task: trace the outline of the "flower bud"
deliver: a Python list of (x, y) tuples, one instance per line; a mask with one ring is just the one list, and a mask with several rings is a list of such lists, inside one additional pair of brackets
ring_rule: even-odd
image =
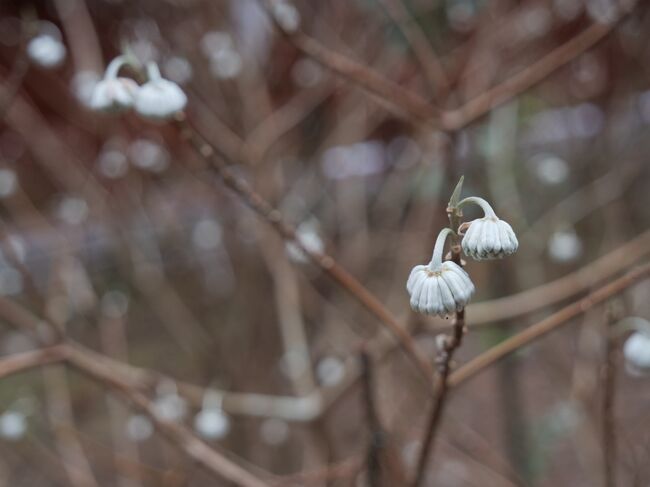
[(103, 79), (95, 84), (93, 88), (89, 103), (90, 108), (94, 110), (110, 113), (117, 113), (125, 110), (129, 108), (133, 105), (134, 97), (138, 89), (137, 83), (131, 79), (117, 76), (120, 69), (127, 61), (126, 57), (120, 56), (111, 61), (108, 66)]
[(511, 226), (506, 222), (498, 218), (488, 203), (483, 199), (474, 197), (470, 197), (459, 203), (459, 206), (466, 202), (473, 202), (479, 204), (483, 209), (485, 213), (485, 217), (471, 221), (462, 241), (462, 248), (465, 254), (477, 260), (498, 259), (516, 252), (518, 245), (518, 240)]
[(168, 119), (178, 112), (185, 108), (187, 101), (187, 97), (181, 88), (175, 83), (162, 78), (156, 64), (154, 63), (149, 63), (147, 69), (149, 81), (140, 87), (136, 94), (134, 104), (135, 109), (142, 117), (158, 120), (163, 120)]
[(431, 262), (427, 265), (418, 265), (413, 268), (407, 281), (407, 290), (411, 297), (410, 303), (413, 310), (420, 313), (443, 316), (463, 309), (469, 301), (474, 292), (475, 288), (468, 275), (462, 268), (452, 261), (442, 262), (442, 253), (446, 237), (451, 230), (445, 228), (439, 235), (436, 242)]

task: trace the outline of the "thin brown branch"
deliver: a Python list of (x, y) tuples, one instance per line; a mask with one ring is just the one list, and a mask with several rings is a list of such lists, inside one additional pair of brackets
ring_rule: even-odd
[(494, 323), (518, 317), (560, 302), (585, 291), (642, 259), (650, 255), (650, 230), (648, 230), (580, 269), (556, 280), (532, 289), (508, 296), (480, 303), (471, 304), (466, 308), (472, 317), (471, 326)]
[(0, 380), (12, 375), (34, 368), (52, 364), (66, 360), (66, 353), (67, 349), (61, 345), (56, 345), (50, 347), (22, 353), (14, 354), (0, 359)]
[(579, 315), (610, 298), (622, 292), (634, 284), (647, 278), (650, 274), (650, 263), (635, 268), (625, 275), (603, 286), (581, 299), (563, 308), (537, 323), (531, 326), (478, 356), (450, 375), (449, 382), (451, 386), (456, 386), (466, 381), (488, 367), (492, 365), (511, 353), (531, 343), (537, 339), (557, 329)]
[(619, 318), (613, 310), (609, 309), (607, 313), (607, 320), (605, 332), (605, 354), (602, 375), (602, 384), (603, 390), (601, 391), (602, 403), (601, 417), (603, 462), (603, 474), (605, 487), (614, 487), (616, 484), (616, 470), (617, 452), (615, 418), (616, 379), (617, 371), (616, 351), (618, 343), (615, 337), (611, 336), (611, 331), (614, 325)]
[(167, 420), (160, 416), (151, 402), (144, 394), (133, 388), (129, 382), (124, 381), (116, 371), (95, 360), (78, 347), (69, 347), (67, 359), (68, 363), (90, 377), (114, 390), (127, 399), (138, 409), (148, 416), (159, 431), (191, 458), (196, 461), (211, 473), (243, 487), (267, 487), (269, 484), (209, 446), (201, 440), (190, 430), (184, 426)]
[[(426, 479), (426, 468), (430, 458), (435, 435), (438, 429), (447, 397), (452, 360), (457, 349), (461, 346), (465, 330), (465, 310), (461, 309), (455, 313), (452, 332), (451, 336), (440, 336), (439, 353), (436, 361), (438, 369), (434, 399), (425, 430), (425, 433), (417, 463), (415, 476), (413, 482), (413, 487), (420, 487)], [(452, 234), (451, 260), (458, 265), (462, 265), (460, 243), (459, 236)], [(449, 208), (448, 212), (451, 229), (458, 229), (462, 215), (459, 210)]]
[(426, 78), (437, 99), (441, 99), (446, 93), (449, 87), (449, 83), (445, 71), (424, 32), (413, 18), (402, 0), (378, 0), (406, 39), (415, 57), (419, 63)]
[(293, 242), (317, 266), (367, 309), (372, 314), (390, 331), (397, 340), (400, 346), (421, 372), (430, 387), (433, 375), (433, 371), (428, 361), (417, 349), (414, 341), (406, 329), (401, 325), (390, 311), (362, 284), (341, 266), (330, 256), (325, 253), (307, 249), (297, 237), (294, 228), (286, 222), (281, 213), (252, 189), (248, 183), (231, 170), (223, 159), (217, 155), (217, 150), (206, 142), (205, 138), (196, 130), (188, 124), (181, 122), (181, 131), (189, 140), (197, 154), (203, 161), (216, 170), (226, 185), (239, 196), (242, 201), (272, 226), (283, 239)]
[[(608, 35), (618, 23), (612, 22), (607, 24), (595, 23), (539, 60), (518, 73), (455, 109), (442, 112), (437, 111), (425, 100), (419, 96), (389, 80), (382, 75), (355, 61), (325, 46), (315, 39), (302, 32), (285, 33), (296, 47), (327, 68), (352, 81), (371, 94), (379, 96), (395, 114), (405, 116), (419, 124), (425, 123), (449, 131), (457, 131), (504, 103), (542, 81), (554, 72), (594, 46)], [(625, 15), (621, 15), (617, 20), (620, 21)]]
[(380, 98), (390, 110), (398, 116), (411, 118), (418, 125), (431, 123), (438, 115), (438, 110), (434, 109), (425, 99), (401, 86), (366, 66), (326, 47), (315, 39), (301, 32), (287, 34), (294, 45), (299, 49), (322, 65), (336, 73), (356, 83), (362, 88)]
[[(608, 35), (618, 23), (613, 22), (607, 24), (595, 23), (567, 42), (552, 51), (544, 57), (503, 82), (479, 95), (455, 110), (448, 111), (443, 114), (442, 125), (448, 130), (454, 131), (462, 128), (498, 106), (504, 103), (542, 81), (554, 72), (594, 46)], [(622, 16), (617, 20), (622, 20)]]
[(367, 468), (368, 482), (370, 487), (379, 487), (382, 483), (382, 478), (381, 451), (385, 441), (383, 429), (380, 422), (374, 398), (374, 390), (372, 365), (370, 355), (363, 349), (360, 354), (361, 372), (361, 376), (364, 394), (365, 412), (370, 438), (367, 453)]

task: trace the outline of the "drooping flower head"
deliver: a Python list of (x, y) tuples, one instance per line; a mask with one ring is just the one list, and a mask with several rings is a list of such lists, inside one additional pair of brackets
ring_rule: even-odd
[(184, 92), (176, 83), (162, 78), (157, 63), (151, 62), (147, 64), (147, 73), (149, 80), (138, 89), (135, 97), (134, 104), (135, 109), (142, 117), (158, 120), (162, 120), (169, 119), (186, 106), (187, 98)]
[(464, 308), (469, 301), (475, 289), (467, 273), (458, 265), (451, 261), (442, 262), (442, 257), (445, 241), (451, 230), (447, 228), (441, 231), (436, 241), (431, 261), (428, 265), (418, 265), (413, 268), (409, 276), (406, 288), (411, 298), (410, 303), (413, 310), (420, 313), (444, 316)]
[(110, 113), (117, 113), (125, 110), (129, 108), (133, 105), (135, 95), (138, 89), (138, 85), (134, 80), (122, 77), (118, 77), (118, 73), (122, 66), (128, 63), (128, 59), (124, 56), (120, 56), (111, 61), (107, 68), (103, 79), (95, 84), (90, 100), (90, 107), (94, 110)]
[(477, 260), (481, 260), (498, 259), (516, 252), (518, 245), (518, 240), (511, 226), (506, 222), (498, 218), (489, 203), (482, 198), (474, 197), (468, 197), (458, 203), (458, 208), (467, 203), (474, 203), (479, 205), (483, 210), (485, 214), (483, 218), (476, 219), (469, 223), (469, 227), (466, 231), (462, 241), (462, 248), (465, 254)]

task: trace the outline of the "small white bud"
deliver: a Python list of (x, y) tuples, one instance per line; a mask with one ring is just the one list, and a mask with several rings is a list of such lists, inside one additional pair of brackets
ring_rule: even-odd
[(212, 407), (203, 409), (195, 416), (194, 424), (196, 431), (203, 437), (207, 439), (220, 439), (226, 436), (230, 429), (230, 421), (228, 417), (220, 408)]
[(27, 53), (31, 61), (35, 64), (43, 68), (49, 69), (57, 67), (61, 65), (66, 55), (66, 49), (64, 44), (58, 39), (50, 35), (42, 34), (31, 39), (27, 46)]
[[(324, 244), (317, 231), (317, 227), (315, 223), (310, 220), (299, 225), (296, 231), (296, 239), (309, 251), (321, 253), (324, 249)], [(308, 257), (304, 253), (295, 243), (289, 242), (286, 245), (286, 251), (289, 258), (293, 261), (299, 263), (305, 263), (308, 261)]]
[(110, 113), (118, 113), (127, 109), (133, 105), (133, 100), (138, 87), (134, 80), (121, 77), (113, 79), (105, 79), (98, 82), (95, 86), (90, 101), (90, 107), (94, 110)]
[(149, 119), (162, 120), (168, 119), (178, 112), (185, 108), (187, 101), (187, 97), (181, 88), (175, 83), (162, 78), (155, 63), (150, 63), (146, 66), (149, 77), (149, 81), (140, 87), (136, 93), (134, 105), (136, 111), (142, 116)]
[(116, 57), (108, 66), (103, 79), (94, 85), (90, 99), (89, 105), (93, 110), (111, 113), (117, 113), (130, 108), (133, 104), (135, 94), (138, 89), (138, 85), (134, 80), (117, 76), (120, 68), (127, 62), (124, 56)]
[(413, 310), (420, 313), (443, 316), (463, 309), (469, 301), (474, 292), (475, 288), (468, 275), (461, 267), (451, 261), (442, 262), (442, 254), (446, 237), (452, 230), (444, 229), (440, 233), (436, 241), (431, 262), (427, 265), (418, 265), (413, 268), (408, 278), (406, 288), (411, 297), (410, 303)]
[(636, 331), (626, 341), (623, 348), (623, 353), (625, 358), (628, 371), (635, 375), (645, 375), (650, 374), (650, 334), (643, 331)]
[(470, 197), (460, 202), (459, 206), (466, 202), (473, 202), (479, 204), (483, 209), (485, 213), (485, 217), (471, 221), (462, 241), (462, 248), (465, 254), (477, 260), (498, 259), (516, 252), (518, 245), (518, 240), (511, 226), (506, 222), (498, 218), (488, 203), (483, 199), (474, 197)]

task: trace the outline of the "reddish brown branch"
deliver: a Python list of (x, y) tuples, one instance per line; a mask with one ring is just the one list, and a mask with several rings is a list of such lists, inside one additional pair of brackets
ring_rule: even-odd
[(247, 182), (235, 174), (221, 157), (217, 154), (217, 150), (206, 141), (197, 130), (184, 123), (181, 127), (182, 132), (188, 139), (199, 156), (210, 166), (216, 170), (226, 185), (239, 196), (242, 201), (270, 224), (283, 239), (291, 241), (320, 268), (378, 319), (380, 323), (388, 329), (397, 340), (400, 346), (422, 373), (429, 386), (431, 386), (433, 371), (428, 361), (417, 349), (414, 341), (406, 329), (402, 326), (388, 309), (362, 284), (327, 254), (306, 248), (296, 236), (295, 228), (287, 223), (280, 212), (253, 190)]
[(450, 386), (456, 386), (472, 377), (489, 366), (492, 365), (511, 353), (529, 344), (548, 333), (555, 330), (581, 314), (640, 281), (647, 278), (650, 274), (650, 264), (647, 263), (634, 269), (625, 275), (605, 285), (581, 299), (565, 307), (483, 353), (460, 368), (449, 377)]

